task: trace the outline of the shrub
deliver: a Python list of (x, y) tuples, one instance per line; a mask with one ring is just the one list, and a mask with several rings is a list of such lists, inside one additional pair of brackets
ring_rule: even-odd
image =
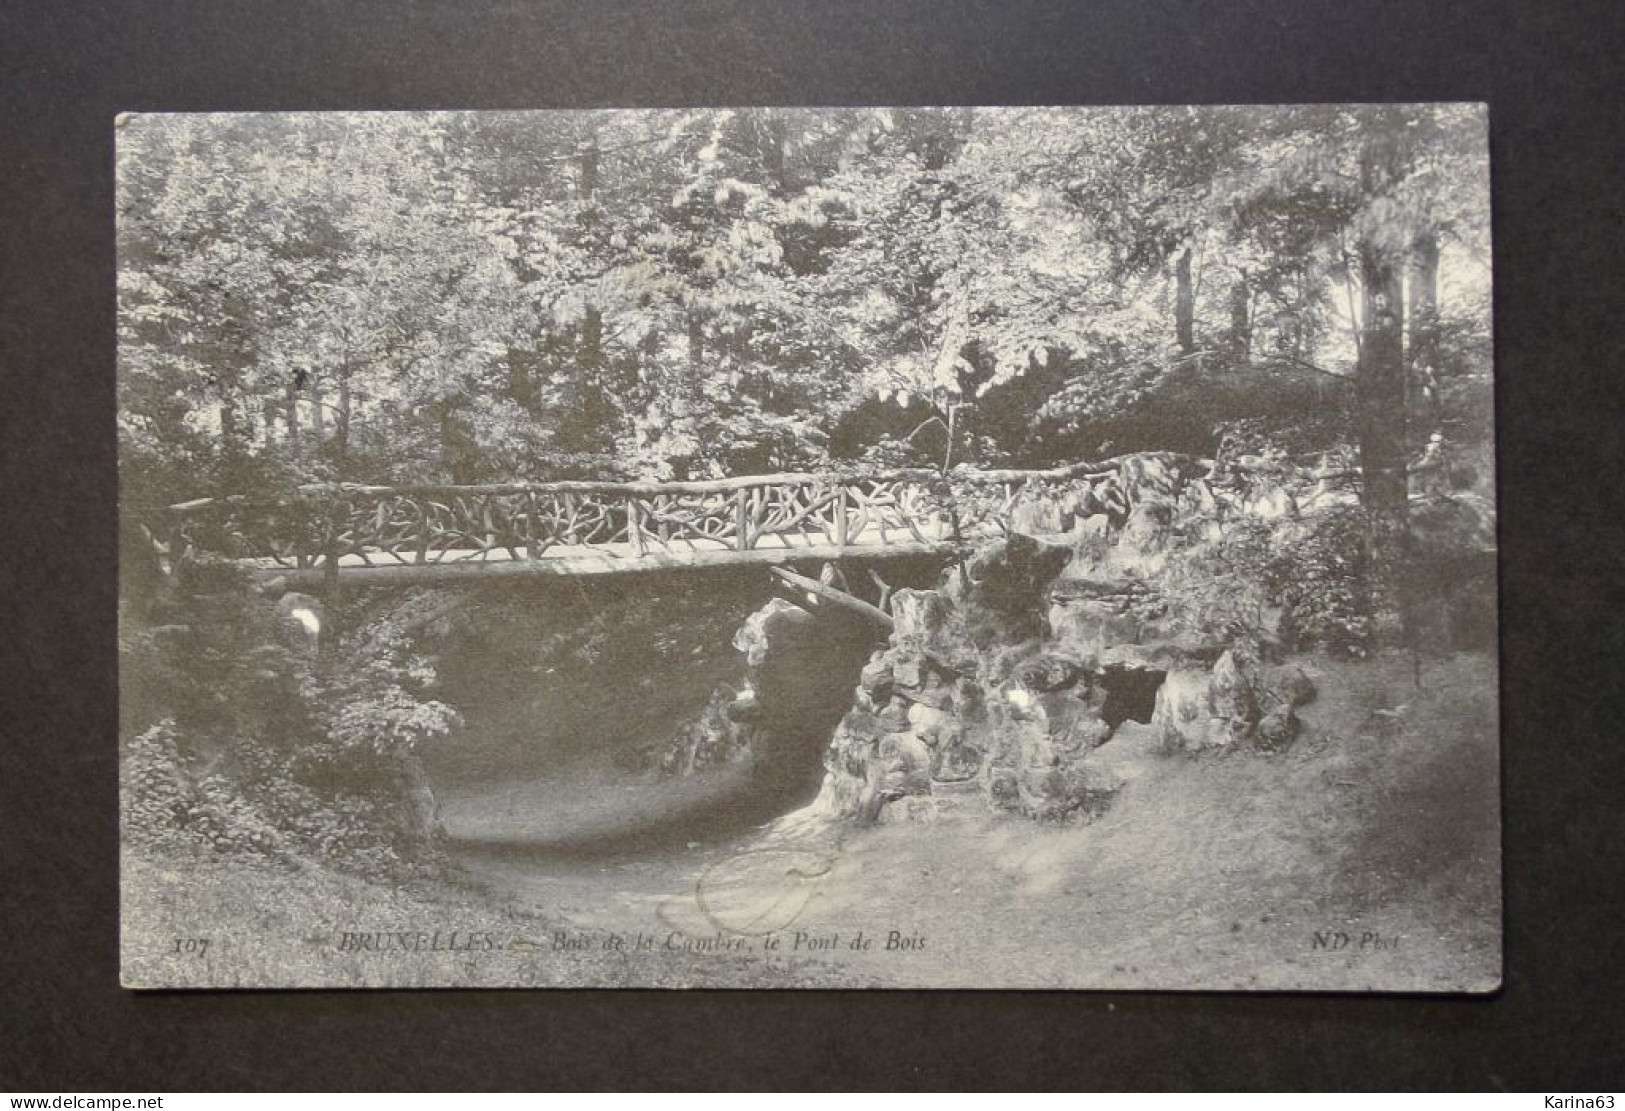
[(277, 851), (283, 843), (275, 827), (227, 776), (221, 774), (193, 775), (182, 752), (182, 736), (172, 719), (165, 719), (139, 734), (125, 746), (122, 798), (123, 834), (127, 841), (136, 845), (173, 851), (268, 854)]
[(186, 839), (180, 835), (190, 795), (190, 785), (181, 765), (176, 727), (172, 719), (164, 719), (126, 742), (122, 762), (121, 804), (122, 830), (126, 842), (161, 847), (182, 843)]
[(1271, 639), (1269, 611), (1271, 601), (1266, 585), (1266, 568), (1270, 559), (1273, 530), (1270, 522), (1241, 516), (1227, 521), (1217, 540), (1199, 541), (1206, 521), (1194, 518), (1183, 521), (1173, 546), (1177, 556), (1168, 576), (1165, 597), (1188, 627), (1218, 633), (1227, 641)]
[(272, 605), (236, 580), (203, 578), (183, 593), (167, 627), (121, 629), (121, 669), (130, 692), (124, 719), (124, 829), (132, 845), (185, 852), (308, 854), (376, 868), (415, 855), (429, 843), (411, 769), (404, 768), (419, 744), (451, 734), (461, 720), (451, 706), (420, 696), (436, 679), (430, 660), (412, 650), (396, 608), (386, 609), (338, 646), (330, 669), (280, 643)]
[(1290, 635), (1300, 644), (1314, 644), (1360, 657), (1368, 652), (1373, 625), (1369, 609), (1370, 572), (1365, 517), (1358, 508), (1335, 510), (1316, 519), (1306, 534), (1286, 545), (1264, 568), (1269, 593), (1288, 607), (1287, 622)]

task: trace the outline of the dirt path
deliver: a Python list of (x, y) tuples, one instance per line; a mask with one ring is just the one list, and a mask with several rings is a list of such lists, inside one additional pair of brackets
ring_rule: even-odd
[(1368, 701), (1393, 689), (1394, 677), (1376, 666), (1326, 678), (1305, 742), (1285, 756), (1160, 756), (1149, 728), (1128, 724), (1111, 743), (1139, 773), (1103, 819), (1086, 826), (1046, 826), (988, 813), (971, 800), (943, 821), (854, 829), (790, 819), (723, 842), (596, 858), (481, 852), (463, 854), (463, 866), (495, 893), (552, 914), (583, 935), (645, 935), (661, 946), (721, 936), (757, 952), (771, 935), (782, 952), (826, 961), (858, 986), (1282, 989), (1429, 991), (1492, 990), (1500, 976), (1498, 867), (1493, 838), (1462, 838), (1462, 857), (1440, 849), (1438, 800), (1445, 796), (1494, 809), (1496, 749), (1493, 727), (1461, 708), (1483, 702), (1487, 666), (1470, 660), (1435, 669), (1429, 690), (1404, 709), (1410, 723), (1397, 736), (1366, 731)]

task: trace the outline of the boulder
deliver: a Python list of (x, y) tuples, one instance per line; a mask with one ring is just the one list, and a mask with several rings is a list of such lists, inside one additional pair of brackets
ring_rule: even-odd
[(969, 678), (961, 677), (953, 684), (951, 695), (953, 705), (961, 719), (968, 720), (982, 717), (985, 712), (985, 695), (982, 687)]
[(1127, 514), (1130, 503), (1124, 491), (1118, 474), (1114, 473), (1092, 483), (1090, 494), (1094, 511), (1104, 515), (1114, 524), (1120, 523)]
[(1089, 766), (1081, 763), (1072, 766), (1028, 767), (1015, 779), (1017, 805), (1025, 815), (1039, 820), (1052, 821), (1094, 816), (1104, 811), (1124, 784), (1123, 779), (1110, 769)]
[(892, 594), (890, 604), (894, 625), (892, 643), (914, 657), (929, 651), (953, 652), (957, 638), (954, 632), (954, 611), (948, 600), (936, 591), (899, 588)]
[(887, 734), (906, 732), (910, 729), (908, 715), (911, 704), (901, 697), (894, 695), (892, 699), (876, 716), (880, 732)]
[(893, 689), (894, 683), (892, 663), (884, 652), (877, 652), (865, 666), (860, 674), (860, 685), (865, 694), (877, 704), (883, 704), (888, 701)]
[(910, 795), (886, 802), (880, 809), (875, 820), (880, 824), (908, 823), (913, 824), (936, 822), (943, 817), (943, 808), (941, 800), (923, 795)]
[(1173, 507), (1163, 502), (1139, 504), (1131, 511), (1110, 554), (1111, 565), (1116, 569), (1143, 577), (1160, 575), (1167, 566), (1169, 552), (1176, 545), (1177, 535), (1173, 527)]
[(1317, 694), (1315, 683), (1302, 668), (1292, 664), (1282, 664), (1264, 670), (1259, 679), (1259, 685), (1264, 694), (1265, 701), (1294, 708), (1309, 704)]
[(1058, 756), (1069, 758), (1089, 751), (1107, 742), (1113, 731), (1097, 710), (1080, 700), (1059, 695), (1045, 696), (1045, 722), (1053, 750)]
[(1036, 694), (1026, 717), (1044, 728), (1050, 741), (1051, 752), (1074, 751), (1081, 746), (1092, 747), (1102, 742), (1109, 733), (1097, 707), (1069, 691), (1053, 691)]
[(1169, 546), (1174, 515), (1172, 506), (1161, 502), (1139, 504), (1131, 511), (1118, 538), (1119, 545), (1131, 547), (1148, 554), (1161, 553)]
[(1103, 652), (1121, 645), (1140, 644), (1144, 621), (1148, 611), (1155, 608), (1153, 597), (1142, 583), (1132, 579), (1098, 580), (1069, 578), (1055, 582), (1048, 592), (1047, 618), (1052, 635), (1061, 649), (1086, 664), (1097, 663)]
[(1237, 648), (1230, 648), (1216, 661), (1210, 676), (1209, 705), (1214, 718), (1229, 723), (1228, 734), (1223, 743), (1248, 739), (1261, 715), (1257, 688), (1258, 674), (1257, 667), (1250, 654)]
[(1279, 751), (1288, 747), (1296, 737), (1300, 725), (1294, 709), (1289, 705), (1283, 704), (1277, 706), (1263, 716), (1256, 727), (1255, 742), (1258, 748), (1265, 751)]
[(749, 667), (759, 667), (767, 657), (772, 638), (792, 626), (803, 625), (813, 619), (808, 613), (785, 599), (775, 597), (749, 616), (736, 632), (733, 641), (734, 647), (745, 654)]
[(1186, 532), (1196, 541), (1204, 543), (1216, 543), (1223, 538), (1225, 510), (1211, 484), (1205, 479), (1197, 479), (1187, 484), (1181, 491), (1175, 511), (1175, 519), (1182, 523)]
[(1184, 668), (1172, 670), (1167, 673), (1156, 697), (1152, 723), (1160, 729), (1163, 741), (1170, 749), (1195, 751), (1223, 742), (1222, 737), (1228, 732), (1228, 723), (1215, 716), (1211, 702), (1211, 674), (1204, 670)]
[(1074, 517), (1072, 506), (1076, 496), (1063, 495), (1047, 488), (1022, 490), (1010, 512), (1009, 527), (1013, 532), (1032, 535), (1058, 535), (1071, 530)]
[(980, 773), (985, 753), (982, 748), (972, 742), (963, 729), (954, 729), (941, 734), (938, 744), (932, 753), (931, 776), (933, 781), (939, 783), (959, 783), (971, 781)]
[(1059, 577), (1096, 578), (1113, 574), (1109, 570), (1113, 552), (1112, 544), (1114, 533), (1110, 521), (1104, 515), (1097, 515), (1089, 518), (1068, 536), (1072, 555)]
[(931, 752), (923, 741), (907, 732), (886, 735), (879, 743), (876, 754), (878, 776), (876, 780), (881, 798), (888, 800), (909, 795), (929, 794), (931, 785)]
[(1068, 529), (1077, 530), (1085, 520), (1098, 515), (1105, 518), (1093, 496), (1092, 484), (1086, 479), (1073, 479), (1061, 488), (1057, 496), (1057, 504), (1068, 521)]
[(1036, 612), (1045, 589), (1071, 558), (1070, 548), (1017, 533), (983, 547), (969, 562), (967, 572), (975, 588), (972, 597), (976, 604), (1005, 613)]
[(934, 668), (928, 667), (924, 669), (918, 686), (899, 688), (897, 694), (913, 703), (941, 710), (947, 709), (953, 704), (955, 687), (946, 682), (940, 672)]
[(1009, 762), (994, 763), (989, 769), (987, 787), (990, 804), (999, 809), (1018, 810), (1021, 806), (1021, 795), (1019, 779), (1015, 766)]
[[(1227, 746), (1253, 737), (1264, 714), (1258, 665), (1248, 651), (1229, 647), (1208, 672), (1192, 668), (1175, 668), (1162, 680), (1152, 718), (1168, 746), (1188, 750)], [(1302, 685), (1285, 680), (1290, 687), (1302, 695)]]
[(940, 731), (946, 726), (952, 723), (952, 717), (944, 710), (917, 702), (910, 705), (906, 715), (910, 731), (928, 745), (936, 745)]
[(1082, 671), (1078, 663), (1064, 656), (1046, 652), (1026, 659), (1014, 668), (1009, 680), (1033, 692), (1049, 692), (1069, 687), (1077, 681)]
[(888, 731), (878, 715), (864, 710), (854, 709), (847, 712), (838, 727), (836, 740), (850, 742), (873, 742)]
[(1130, 506), (1158, 503), (1171, 506), (1176, 500), (1183, 481), (1183, 460), (1176, 454), (1155, 452), (1132, 455), (1122, 459), (1118, 466), (1118, 480)]

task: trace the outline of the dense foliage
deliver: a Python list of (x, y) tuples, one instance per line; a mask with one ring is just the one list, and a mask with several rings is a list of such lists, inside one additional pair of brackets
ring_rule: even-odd
[(124, 832), (131, 843), (190, 853), (324, 858), (369, 866), (405, 866), (421, 859), (434, 841), (434, 813), (419, 761), (419, 746), (453, 737), (461, 721), (455, 710), (431, 696), (438, 677), (405, 628), (421, 604), (396, 598), (357, 604), (356, 629), (317, 656), (301, 632), (278, 619), (273, 604), (242, 581), (234, 568), (205, 564), (189, 567), (186, 582), (143, 620), (127, 613), (121, 631)]
[(1482, 116), (1468, 108), (1306, 109), (758, 109), (633, 112), (131, 117), (120, 132), (121, 433), (129, 490), (150, 503), (320, 479), (476, 481), (584, 476), (696, 477), (826, 464), (834, 456), (896, 461), (1042, 462), (1128, 446), (1212, 449), (1226, 419), (1289, 427), (1351, 407), (1364, 319), (1361, 252), (1383, 251), (1408, 265), (1414, 440), (1486, 411), (1487, 341), (1488, 242)]

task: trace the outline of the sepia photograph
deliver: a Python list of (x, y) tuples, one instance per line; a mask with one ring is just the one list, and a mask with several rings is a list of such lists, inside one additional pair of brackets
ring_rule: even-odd
[(120, 965), (125, 988), (872, 988), (1487, 993), (1503, 981), (1489, 117), (1479, 103), (1100, 107), (737, 107), (450, 112), (124, 113), (116, 119)]

